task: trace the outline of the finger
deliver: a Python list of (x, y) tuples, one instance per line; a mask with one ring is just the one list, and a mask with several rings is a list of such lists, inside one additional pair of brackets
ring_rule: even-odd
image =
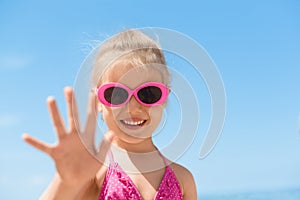
[(59, 139), (65, 136), (66, 134), (66, 132), (62, 118), (57, 107), (55, 99), (53, 97), (49, 97), (47, 100), (47, 103), (50, 114), (54, 127), (54, 128)]
[(36, 139), (27, 134), (23, 134), (22, 137), (25, 142), (37, 149), (47, 154), (50, 154), (52, 147), (50, 145)]
[(94, 94), (92, 93), (90, 93), (88, 102), (87, 117), (84, 131), (84, 135), (83, 138), (84, 138), (86, 143), (89, 147), (94, 146), (94, 140), (96, 128), (97, 113), (96, 108), (96, 99)]
[(76, 131), (74, 130), (78, 130), (78, 132), (80, 132), (80, 128), (79, 125), (80, 125), (79, 121), (78, 110), (76, 101), (73, 89), (70, 87), (65, 87), (64, 92), (67, 104), (68, 112), (68, 119), (71, 133), (74, 132)]

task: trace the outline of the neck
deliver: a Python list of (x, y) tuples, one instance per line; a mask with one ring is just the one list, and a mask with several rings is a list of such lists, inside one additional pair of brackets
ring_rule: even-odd
[(159, 153), (151, 138), (143, 140), (137, 143), (129, 143), (124, 141), (120, 139), (114, 139), (113, 141), (112, 152), (114, 159), (122, 168), (126, 173), (146, 173), (151, 172), (165, 168), (166, 164), (161, 154)]
[(116, 146), (128, 152), (137, 153), (146, 153), (156, 151), (157, 149), (154, 144), (151, 137), (149, 138), (148, 138), (141, 140), (137, 142), (131, 143), (123, 140), (119, 138), (115, 138), (113, 142)]

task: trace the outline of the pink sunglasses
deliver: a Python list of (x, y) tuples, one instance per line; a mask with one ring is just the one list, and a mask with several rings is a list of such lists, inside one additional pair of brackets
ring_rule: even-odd
[(96, 90), (99, 101), (103, 104), (107, 106), (114, 107), (119, 107), (125, 105), (130, 99), (133, 94), (137, 101), (141, 104), (145, 106), (153, 106), (161, 104), (166, 100), (169, 92), (169, 88), (163, 84), (159, 82), (148, 82), (143, 84), (132, 90), (126, 86), (122, 84), (114, 82), (110, 82), (112, 83), (107, 83), (102, 85)]

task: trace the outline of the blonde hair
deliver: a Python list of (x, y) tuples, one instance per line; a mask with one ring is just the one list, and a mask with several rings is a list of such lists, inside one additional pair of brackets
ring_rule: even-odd
[(170, 83), (170, 74), (168, 69), (166, 65), (166, 62), (163, 51), (161, 49), (158, 43), (148, 36), (140, 31), (131, 29), (121, 32), (107, 40), (101, 45), (96, 57), (93, 68), (91, 77), (92, 84), (94, 87), (100, 85), (103, 76), (108, 68), (115, 66), (115, 64), (120, 62), (125, 61), (133, 66), (139, 66), (150, 65), (161, 71), (164, 80), (164, 84), (169, 85)]

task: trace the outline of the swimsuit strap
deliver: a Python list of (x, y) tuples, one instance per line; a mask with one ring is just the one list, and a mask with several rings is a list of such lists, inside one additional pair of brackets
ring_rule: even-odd
[(162, 158), (165, 165), (166, 168), (168, 166), (167, 161), (167, 160), (158, 149), (159, 148), (155, 147), (156, 148), (158, 153), (159, 153), (160, 157)]
[(110, 162), (110, 164), (115, 164), (115, 163), (112, 151), (110, 150), (112, 149), (109, 149), (108, 154)]

